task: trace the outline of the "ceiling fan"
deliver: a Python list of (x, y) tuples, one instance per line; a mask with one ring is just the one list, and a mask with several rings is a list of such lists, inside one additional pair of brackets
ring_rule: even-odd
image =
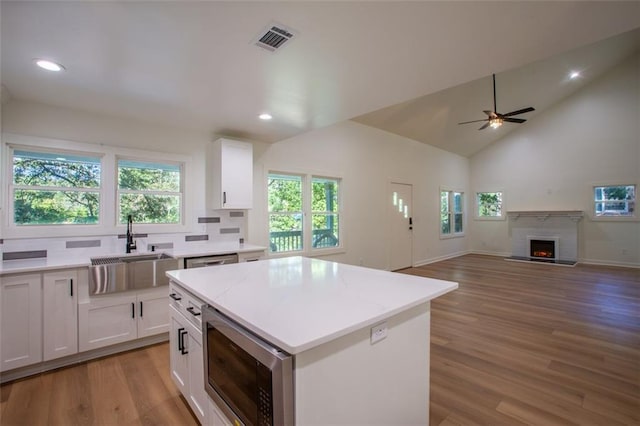
[(520, 123), (524, 123), (527, 119), (515, 118), (511, 117), (528, 112), (535, 111), (534, 107), (529, 107), (522, 109), (503, 114), (497, 112), (496, 101), (496, 93), (495, 74), (493, 74), (493, 95), (494, 107), (493, 111), (484, 110), (483, 112), (489, 117), (481, 120), (465, 121), (457, 124), (466, 124), (480, 122), (487, 122), (477, 130), (482, 130), (490, 126), (493, 128), (498, 128), (505, 122)]

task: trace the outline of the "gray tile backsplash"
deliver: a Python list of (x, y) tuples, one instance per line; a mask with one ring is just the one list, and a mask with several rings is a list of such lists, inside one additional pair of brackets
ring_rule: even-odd
[(185, 236), (185, 240), (186, 242), (197, 241), (204, 241), (209, 240), (209, 236), (207, 235), (188, 235), (190, 236)]
[(25, 251), (3, 252), (3, 261), (12, 260), (23, 260), (28, 259), (47, 258), (47, 250), (34, 250), (32, 251)]
[(101, 247), (101, 241), (99, 240), (81, 240), (79, 241), (66, 241), (66, 247), (67, 249), (76, 248)]

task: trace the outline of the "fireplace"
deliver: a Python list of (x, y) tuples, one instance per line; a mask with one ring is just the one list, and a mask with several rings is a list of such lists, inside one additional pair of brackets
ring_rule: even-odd
[(530, 257), (534, 259), (550, 260), (554, 260), (557, 258), (556, 251), (556, 241), (547, 239), (529, 239), (530, 247)]

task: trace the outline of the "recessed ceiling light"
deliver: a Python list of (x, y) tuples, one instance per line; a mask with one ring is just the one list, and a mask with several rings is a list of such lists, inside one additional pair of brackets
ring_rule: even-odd
[(64, 66), (55, 62), (43, 59), (36, 59), (34, 60), (37, 66), (46, 70), (51, 71), (57, 72), (65, 70)]
[(267, 113), (262, 113), (264, 114), (260, 114), (259, 117), (262, 120), (271, 120), (272, 118), (272, 116), (271, 115)]
[(578, 71), (571, 71), (569, 75), (570, 80), (571, 79), (575, 79), (581, 76), (580, 72)]

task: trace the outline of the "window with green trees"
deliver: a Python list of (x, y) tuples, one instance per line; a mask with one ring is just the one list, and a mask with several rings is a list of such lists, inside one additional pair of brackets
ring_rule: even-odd
[[(340, 247), (340, 200), (339, 193), (340, 179), (325, 177), (276, 173), (269, 173), (268, 178), (268, 197), (270, 248), (270, 252), (281, 252), (302, 251), (306, 248), (313, 250)], [(310, 217), (310, 222), (304, 219)]]
[(181, 165), (155, 162), (149, 162), (126, 159), (118, 159), (117, 163), (118, 185), (118, 223), (127, 224), (127, 216), (131, 215), (134, 222), (140, 224), (177, 224), (181, 222), (182, 202)]
[(635, 213), (636, 195), (636, 185), (617, 185), (615, 186), (598, 186), (594, 187), (594, 212), (597, 217), (615, 216), (620, 217), (633, 217)]
[(33, 225), (57, 225), (98, 224), (100, 219), (101, 158), (96, 155), (73, 155), (62, 152), (50, 152), (31, 150), (17, 150), (13, 150), (12, 171), (13, 222), (18, 226)]
[(337, 179), (314, 177), (312, 179), (312, 248), (318, 248), (335, 247), (339, 245), (339, 201), (338, 192), (339, 182)]
[(464, 230), (463, 192), (459, 192), (446, 190), (442, 190), (440, 196), (440, 208), (441, 212), (440, 223), (440, 232), (441, 236), (453, 236), (462, 235)]
[(281, 174), (269, 174), (268, 179), (268, 201), (270, 244), (270, 252), (301, 251), (303, 248), (303, 206), (302, 183), (302, 176)]
[(477, 216), (480, 218), (503, 218), (503, 197), (502, 192), (476, 192)]

